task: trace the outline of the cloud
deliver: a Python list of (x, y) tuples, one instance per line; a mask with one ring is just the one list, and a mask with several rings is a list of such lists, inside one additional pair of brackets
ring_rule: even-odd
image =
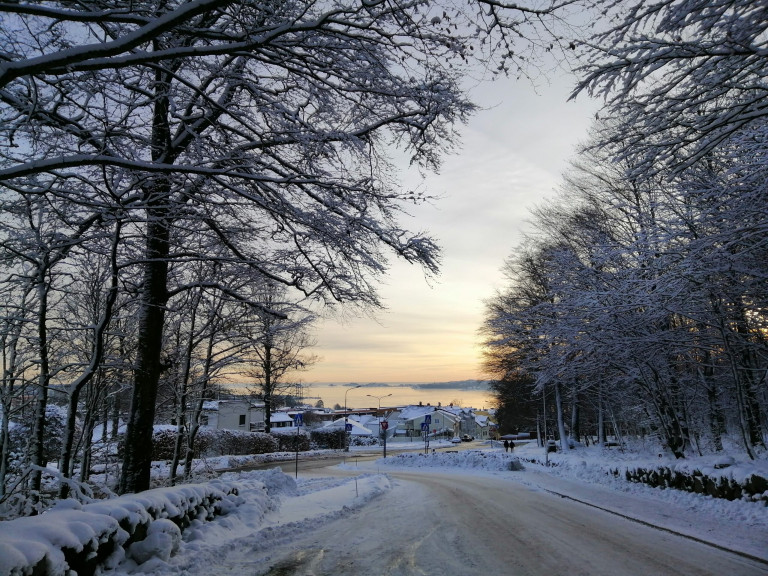
[[(434, 205), (409, 206), (410, 217), (403, 217), (404, 227), (414, 230), (428, 230), (444, 248), (442, 273), (429, 285), (418, 268), (394, 260), (380, 292), (387, 307), (375, 321), (365, 318), (342, 323), (327, 319), (318, 331), (320, 361), (306, 377), (315, 381), (443, 381), (482, 378), (477, 333), (483, 318), (483, 301), (504, 283), (500, 269), (515, 245), (522, 240), (530, 208), (553, 194), (578, 142), (585, 136), (597, 106), (591, 102), (566, 103), (570, 87), (569, 80), (558, 79), (549, 87), (541, 88), (538, 93), (525, 84), (505, 81), (479, 87), (475, 97), (483, 108), (465, 129), (461, 153), (446, 158), (441, 174), (428, 176), (423, 184), (429, 193), (442, 198)], [(414, 169), (402, 175), (403, 184), (410, 188), (420, 184)]]

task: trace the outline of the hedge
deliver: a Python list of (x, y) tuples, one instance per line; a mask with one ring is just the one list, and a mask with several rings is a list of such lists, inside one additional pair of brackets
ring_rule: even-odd
[[(667, 466), (657, 466), (649, 469), (641, 467), (625, 469), (625, 479), (631, 482), (643, 483), (653, 487), (676, 489), (731, 500), (745, 499), (757, 502), (761, 501), (768, 507), (768, 479), (753, 473), (742, 481), (720, 475), (716, 476), (710, 476), (698, 470), (687, 472), (675, 470)], [(618, 474), (618, 470), (614, 470), (614, 474)]]
[[(271, 453), (279, 450), (280, 443), (274, 436), (264, 433), (220, 429), (200, 428), (195, 441), (194, 457), (209, 456), (258, 454)], [(177, 432), (175, 427), (158, 427), (154, 428), (152, 440), (153, 444), (152, 460), (169, 460), (173, 458)], [(119, 449), (122, 454), (122, 438)]]

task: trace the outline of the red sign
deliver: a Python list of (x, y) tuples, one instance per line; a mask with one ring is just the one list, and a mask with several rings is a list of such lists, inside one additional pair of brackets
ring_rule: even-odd
[(382, 421), (380, 425), (383, 430), (387, 430), (388, 428), (388, 422), (386, 421)]

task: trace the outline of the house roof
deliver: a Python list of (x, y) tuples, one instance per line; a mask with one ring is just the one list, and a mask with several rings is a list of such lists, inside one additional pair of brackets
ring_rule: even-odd
[(459, 417), (456, 412), (443, 407), (425, 406), (409, 406), (401, 412), (398, 419), (402, 421), (419, 420), (423, 420), (424, 416), (442, 413), (444, 417), (446, 417), (451, 420), (455, 420)]
[[(360, 436), (372, 436), (373, 432), (356, 420), (352, 418), (348, 418), (348, 423), (352, 425), (351, 435)], [(326, 424), (326, 428), (343, 428), (345, 424), (344, 418), (340, 418)]]
[(410, 420), (423, 417), (424, 415), (431, 414), (437, 409), (433, 406), (420, 406), (412, 405), (404, 408), (400, 411), (400, 419), (405, 420)]
[(214, 400), (204, 401), (202, 408), (206, 411), (218, 411), (221, 405), (230, 404), (241, 405), (246, 404), (249, 409), (260, 408), (264, 408), (264, 402), (254, 401), (246, 399), (226, 399), (224, 400)]
[(284, 412), (273, 412), (270, 416), (270, 423), (277, 422), (282, 422), (293, 421), (293, 418), (288, 414)]

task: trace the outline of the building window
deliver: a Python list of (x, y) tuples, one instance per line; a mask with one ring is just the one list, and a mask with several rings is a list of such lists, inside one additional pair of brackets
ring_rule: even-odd
[(239, 415), (239, 425), (241, 426), (245, 426), (246, 420), (246, 416), (244, 415)]

